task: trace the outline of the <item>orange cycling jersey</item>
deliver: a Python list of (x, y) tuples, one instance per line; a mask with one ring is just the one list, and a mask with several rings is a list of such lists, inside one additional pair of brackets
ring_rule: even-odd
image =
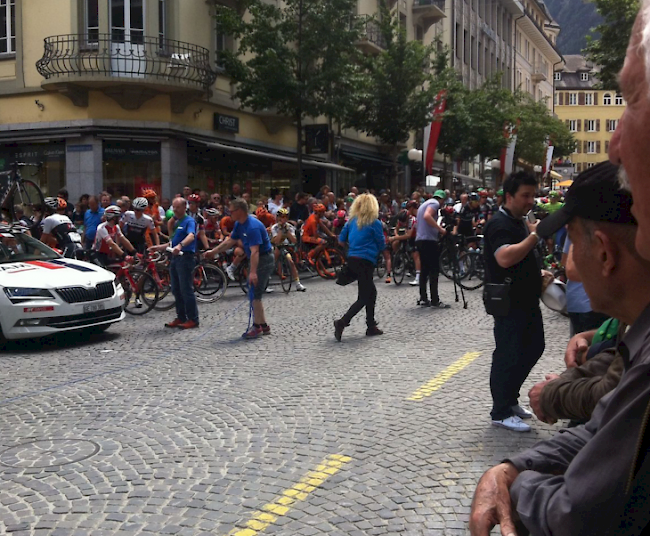
[(320, 218), (317, 214), (313, 214), (309, 216), (302, 228), (302, 238), (303, 242), (312, 243), (321, 243), (322, 239), (319, 238), (318, 233)]
[(226, 232), (231, 234), (234, 228), (234, 222), (231, 217), (227, 216), (224, 216), (220, 221), (219, 226), (221, 230)]
[(160, 233), (161, 227), (161, 221), (159, 209), (157, 203), (156, 203), (145, 208), (144, 213), (152, 218), (154, 222), (155, 227), (153, 231), (147, 229), (145, 233), (145, 238), (147, 246), (150, 247), (154, 244), (151, 233), (154, 232), (157, 234)]
[(271, 214), (267, 212), (259, 215), (258, 218), (263, 224), (266, 228), (272, 227), (276, 222), (276, 218)]

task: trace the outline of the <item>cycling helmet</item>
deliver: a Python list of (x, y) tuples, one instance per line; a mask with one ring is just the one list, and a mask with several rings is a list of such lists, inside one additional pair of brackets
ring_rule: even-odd
[(408, 219), (408, 214), (406, 210), (402, 210), (398, 213), (397, 217), (398, 221), (402, 223), (406, 223)]
[(141, 196), (147, 199), (152, 199), (156, 197), (157, 195), (155, 191), (151, 189), (144, 189)]
[(118, 206), (114, 205), (111, 205), (105, 209), (104, 215), (107, 221), (108, 220), (115, 218), (120, 218), (122, 214), (121, 210)]
[(344, 210), (339, 210), (337, 213), (337, 217), (340, 219), (345, 219), (347, 215), (346, 211)]
[(145, 210), (149, 205), (148, 201), (146, 198), (142, 197), (137, 197), (132, 201), (132, 205), (133, 209), (138, 210)]
[(218, 217), (220, 216), (220, 212), (215, 208), (207, 208), (205, 211), (206, 216), (211, 217)]
[(59, 206), (59, 203), (58, 198), (54, 197), (46, 197), (44, 200), (45, 204), (49, 209), (53, 210), (57, 210)]
[(417, 201), (412, 200), (412, 201), (407, 202), (405, 207), (407, 210), (410, 209), (414, 208), (419, 207), (419, 205)]
[(473, 192), (469, 195), (469, 200), (472, 201), (479, 201), (480, 199), (480, 198), (478, 194), (479, 193)]
[(447, 215), (453, 215), (455, 211), (454, 212), (454, 207), (450, 205), (446, 206), (445, 206), (443, 210)]
[(192, 203), (197, 203), (197, 204), (201, 202), (201, 199), (199, 195), (197, 194), (192, 194), (188, 196), (187, 200)]
[(313, 211), (318, 214), (321, 214), (325, 212), (326, 211), (326, 207), (322, 204), (318, 203), (313, 205)]
[(404, 209), (405, 209), (407, 205), (407, 201), (405, 201), (401, 203), (401, 208)]
[(281, 208), (277, 210), (276, 215), (278, 217), (288, 217), (289, 215), (289, 210), (285, 208)]

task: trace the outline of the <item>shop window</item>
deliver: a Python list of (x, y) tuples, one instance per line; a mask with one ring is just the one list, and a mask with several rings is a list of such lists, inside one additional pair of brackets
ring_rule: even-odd
[(0, 0), (0, 54), (16, 53), (15, 26), (16, 26), (15, 17), (15, 0)]
[(103, 170), (104, 188), (112, 194), (114, 198), (124, 195), (135, 197), (141, 195), (143, 189), (150, 188), (161, 194), (161, 170), (160, 143), (114, 141), (116, 142), (103, 142)]
[(9, 171), (15, 162), (27, 164), (19, 168), (24, 178), (32, 180), (38, 184), (45, 196), (55, 196), (59, 190), (65, 186), (66, 173), (65, 168), (65, 142), (56, 142), (47, 144), (15, 145), (0, 147), (0, 171)]

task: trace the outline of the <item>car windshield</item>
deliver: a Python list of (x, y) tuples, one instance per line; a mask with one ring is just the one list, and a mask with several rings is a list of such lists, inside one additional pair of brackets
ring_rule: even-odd
[(49, 260), (60, 258), (60, 255), (41, 242), (24, 233), (0, 231), (0, 264), (12, 262), (24, 261)]

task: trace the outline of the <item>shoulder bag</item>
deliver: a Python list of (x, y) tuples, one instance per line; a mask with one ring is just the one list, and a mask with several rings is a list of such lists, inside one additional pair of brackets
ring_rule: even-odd
[(512, 281), (510, 278), (506, 278), (505, 283), (501, 284), (486, 283), (484, 286), (483, 296), (483, 300), (486, 312), (492, 316), (506, 316), (510, 313), (511, 296), (510, 296)]

